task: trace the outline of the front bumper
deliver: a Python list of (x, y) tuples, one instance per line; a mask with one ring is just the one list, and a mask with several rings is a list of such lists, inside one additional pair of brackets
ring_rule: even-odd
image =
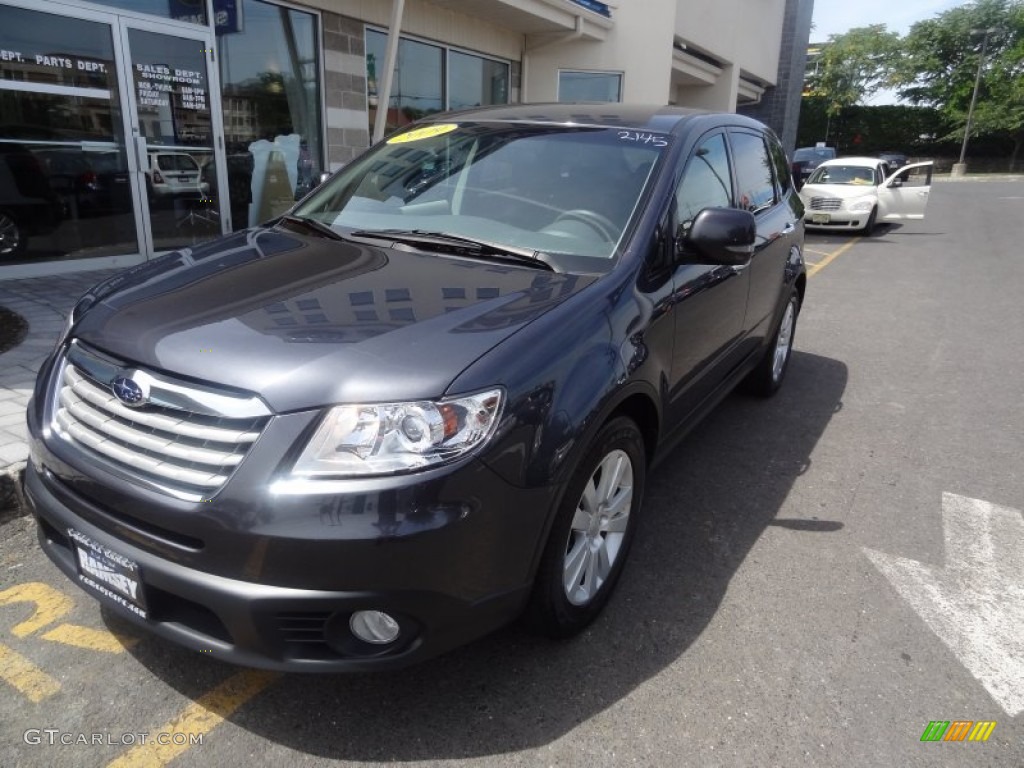
[(860, 229), (865, 226), (870, 215), (870, 211), (859, 213), (844, 211), (827, 212), (828, 220), (815, 222), (813, 218), (824, 213), (808, 210), (804, 217), (805, 228), (812, 229), (834, 230), (853, 229)]
[[(521, 489), (508, 484), (478, 460), (423, 478), (388, 478), (391, 490), (368, 491), (365, 480), (354, 492), (272, 498), (263, 486), (230, 482), (213, 503), (187, 504), (120, 482), (60, 441), (52, 446), (40, 436), (34, 409), (30, 408), (31, 459), (25, 473), (24, 492), (28, 508), (38, 521), (39, 541), (46, 555), (69, 577), (123, 618), (175, 643), (237, 664), (274, 670), (320, 672), (400, 667), (429, 658), (492, 631), (516, 617), (525, 604), (557, 489)], [(69, 528), (138, 564), (147, 612), (145, 618), (82, 584)], [(382, 647), (359, 642), (349, 630), (349, 617), (356, 610), (383, 610), (397, 618), (402, 631), (395, 643)]]

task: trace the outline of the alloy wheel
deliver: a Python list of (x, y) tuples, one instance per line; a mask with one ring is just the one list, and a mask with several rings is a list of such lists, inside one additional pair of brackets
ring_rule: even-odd
[(633, 466), (629, 457), (623, 450), (615, 449), (606, 454), (590, 477), (577, 504), (567, 540), (563, 571), (563, 585), (567, 599), (572, 605), (581, 606), (591, 602), (607, 580), (620, 553), (628, 526), (633, 497)]
[(772, 376), (774, 381), (780, 380), (790, 353), (795, 317), (795, 303), (791, 299), (787, 306), (778, 331), (774, 353)]

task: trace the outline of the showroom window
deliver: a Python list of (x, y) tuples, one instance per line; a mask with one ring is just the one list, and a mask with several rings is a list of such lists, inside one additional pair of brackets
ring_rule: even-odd
[(508, 64), (452, 50), (449, 55), (449, 109), (461, 109), (493, 104), (508, 103)]
[(227, 157), (227, 180), (233, 229), (237, 231), (278, 216), (311, 190), (323, 169), (319, 34), (317, 15), (257, 0), (235, 0), (242, 23), (217, 35), (222, 95), (222, 106)]
[(108, 24), (0, 5), (0, 264), (101, 255), (132, 254), (139, 250), (127, 166), (121, 98), (111, 28)]
[(571, 71), (561, 70), (559, 76), (558, 101), (563, 102), (621, 102), (622, 84), (622, 73)]
[[(506, 62), (403, 37), (400, 41), (389, 101), (387, 129), (389, 133), (422, 117), (445, 110), (508, 103), (510, 67)], [(369, 126), (372, 133), (377, 111), (377, 89), (386, 52), (388, 34), (369, 28), (366, 33), (366, 59), (369, 105)]]

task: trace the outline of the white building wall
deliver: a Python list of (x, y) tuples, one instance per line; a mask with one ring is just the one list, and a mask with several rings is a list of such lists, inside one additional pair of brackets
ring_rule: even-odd
[[(716, 110), (735, 110), (741, 75), (768, 85), (774, 84), (777, 74), (786, 0), (636, 0), (618, 3), (613, 12), (614, 25), (603, 42), (574, 39), (570, 36), (534, 43), (527, 37), (523, 71), (526, 101), (556, 101), (559, 69), (623, 72), (623, 100), (629, 102), (670, 103)], [(684, 83), (672, 76), (673, 46), (676, 39), (721, 63), (723, 72), (712, 85)]]
[(559, 38), (537, 42), (527, 39), (524, 69), (526, 101), (557, 101), (558, 72), (562, 69), (623, 73), (623, 101), (639, 103), (666, 103), (671, 73), (673, 26), (664, 20), (673, 18), (677, 0), (644, 0), (640, 2), (621, 3), (613, 12), (614, 25), (603, 42)]
[(737, 66), (745, 72), (766, 82), (773, 83), (777, 75), (780, 48), (785, 10), (785, 0), (678, 0), (675, 31), (677, 37), (725, 63)]

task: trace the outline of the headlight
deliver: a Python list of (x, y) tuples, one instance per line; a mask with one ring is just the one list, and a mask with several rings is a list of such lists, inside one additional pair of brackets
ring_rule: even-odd
[(875, 204), (875, 197), (868, 197), (859, 199), (849, 205), (849, 210), (852, 212), (870, 212)]
[(292, 469), (291, 478), (339, 478), (407, 472), (448, 462), (483, 444), (493, 432), (499, 418), (503, 401), (502, 390), (495, 389), (480, 393), (437, 402), (430, 401), (336, 406), (329, 411)]

